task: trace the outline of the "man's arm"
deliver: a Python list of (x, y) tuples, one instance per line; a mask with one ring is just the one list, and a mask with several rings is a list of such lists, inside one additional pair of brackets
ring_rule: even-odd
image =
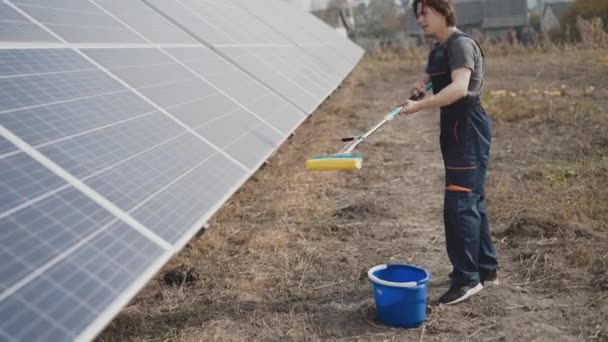
[(401, 113), (410, 114), (422, 110), (443, 107), (451, 104), (466, 96), (468, 92), (468, 87), (472, 71), (468, 68), (461, 68), (451, 72), (452, 79), (452, 83), (443, 89), (437, 94), (426, 97), (419, 101), (406, 101)]
[(452, 83), (443, 89), (437, 94), (425, 98), (420, 101), (420, 110), (443, 107), (451, 104), (468, 95), (468, 87), (472, 71), (467, 68), (462, 68), (453, 71), (451, 75), (452, 79)]

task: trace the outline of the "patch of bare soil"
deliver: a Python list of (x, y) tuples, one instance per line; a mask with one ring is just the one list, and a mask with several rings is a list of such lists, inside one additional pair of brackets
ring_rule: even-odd
[[(306, 158), (339, 150), (339, 137), (363, 132), (400, 101), (422, 65), (403, 59), (365, 59), (335, 95), (324, 103), (272, 160), (270, 165), (255, 175), (210, 222), (210, 230), (187, 245), (98, 337), (98, 341), (300, 341), (305, 340), (372, 341), (608, 341), (608, 113), (608, 66), (595, 61), (607, 51), (566, 51), (559, 54), (527, 54), (488, 58), (488, 94), (483, 101), (494, 122), (494, 137), (487, 191), (489, 213), (500, 262), (500, 286), (487, 288), (462, 304), (446, 307), (437, 305), (437, 299), (446, 289), (450, 267), (445, 251), (442, 220), (443, 170), (438, 145), (438, 112), (428, 112), (396, 119), (362, 145), (363, 169), (350, 173), (312, 173), (303, 169)], [(423, 266), (433, 275), (428, 290), (427, 321), (423, 328), (404, 330), (384, 326), (375, 317), (372, 293), (365, 274), (370, 267), (386, 262), (405, 262)]]

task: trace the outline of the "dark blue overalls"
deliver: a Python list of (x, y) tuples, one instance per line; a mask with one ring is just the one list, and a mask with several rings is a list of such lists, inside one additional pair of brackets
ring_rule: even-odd
[[(486, 210), (484, 189), (486, 173), (488, 167), (491, 138), (491, 122), (481, 103), (480, 94), (476, 94), (465, 97), (450, 105), (441, 108), (440, 121), (441, 130), (440, 145), (445, 167), (445, 179), (446, 187), (444, 201), (444, 221), (448, 256), (453, 266), (452, 285), (476, 285), (484, 276), (496, 272), (497, 263), (495, 250), (491, 240)], [(452, 82), (447, 47), (451, 40), (467, 36), (460, 32), (455, 32), (444, 45), (435, 45), (429, 56), (427, 70), (433, 84), (433, 92), (436, 94)]]

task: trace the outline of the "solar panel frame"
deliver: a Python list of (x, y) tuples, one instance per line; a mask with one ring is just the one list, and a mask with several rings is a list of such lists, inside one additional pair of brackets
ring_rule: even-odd
[[(208, 81), (213, 75), (192, 60), (177, 56), (189, 49), (205, 49), (219, 61), (226, 57), (200, 43), (199, 39), (184, 38), (192, 35), (166, 18), (133, 3), (127, 4), (113, 0), (83, 1), (77, 0), (6, 0), (1, 4), (11, 9), (10, 15), (23, 17), (23, 23), (44, 31), (37, 43), (50, 43), (30, 45), (19, 43), (31, 41), (26, 38), (18, 38), (13, 46), (0, 46), (0, 81), (4, 94), (18, 94), (18, 98), (5, 97), (0, 103), (0, 162), (26, 156), (46, 168), (46, 174), (59, 179), (60, 183), (44, 183), (49, 187), (25, 197), (36, 197), (31, 204), (12, 203), (8, 211), (0, 209), (0, 215), (8, 216), (54, 200), (67, 191), (75, 191), (86, 199), (78, 203), (92, 203), (115, 219), (109, 223), (98, 214), (91, 214), (92, 221), (107, 225), (94, 236), (64, 250), (63, 257), (81, 261), (92, 254), (87, 243), (103, 235), (106, 229), (113, 229), (112, 237), (119, 237), (119, 231), (137, 236), (157, 251), (129, 269), (139, 276), (122, 284), (112, 302), (105, 302), (103, 310), (89, 314), (92, 307), (66, 297), (61, 313), (73, 308), (66, 316), (75, 326), (57, 326), (62, 321), (51, 308), (38, 307), (38, 312), (32, 311), (32, 305), (38, 305), (40, 288), (51, 289), (62, 280), (56, 278), (73, 269), (75, 263), (56, 257), (11, 287), (9, 292), (0, 287), (0, 317), (6, 314), (5, 299), (13, 300), (28, 312), (18, 315), (11, 321), (3, 319), (7, 326), (21, 319), (24, 325), (38, 323), (50, 329), (45, 337), (92, 339), (176, 251), (180, 250), (200, 228), (255, 171), (306, 117), (309, 111), (304, 111), (284, 96), (280, 96), (237, 63), (223, 61), (222, 65), (237, 85), (231, 88), (219, 81)], [(86, 54), (100, 48), (115, 49), (156, 49), (172, 60), (171, 66), (179, 65), (200, 84), (206, 83), (237, 106), (223, 118), (216, 120), (217, 125), (231, 125), (230, 116), (248, 117), (250, 124), (230, 139), (221, 134), (213, 138), (221, 147), (206, 139), (221, 131), (211, 126), (202, 131), (179, 120), (172, 112), (173, 108), (165, 108), (117, 73)], [(191, 147), (198, 143), (201, 157), (164, 176), (169, 181), (157, 186), (141, 185), (149, 191), (128, 205), (102, 188), (113, 182), (103, 178), (109, 172), (151, 152), (169, 138), (168, 147)], [(309, 78), (310, 86), (316, 88), (311, 112), (340, 81), (339, 75), (323, 73), (332, 70), (311, 57), (294, 56), (295, 46), (290, 43), (283, 46), (273, 41), (260, 43), (263, 49), (281, 47), (292, 53), (277, 57), (274, 61), (296, 60), (302, 68), (292, 66), (272, 76), (288, 81), (290, 76)], [(149, 134), (126, 136), (124, 129), (141, 121), (165, 118), (159, 125), (176, 128), (165, 136)], [(59, 113), (70, 113), (69, 107), (86, 114), (87, 100), (91, 107), (116, 105), (110, 116), (86, 123), (73, 116), (61, 117)], [(83, 286), (67, 290), (84, 295), (94, 284), (113, 279), (104, 274), (93, 277), (95, 269), (71, 274), (71, 280)], [(52, 63), (26, 63), (16, 69), (14, 62), (2, 62), (4, 47), (26, 58), (44, 50)], [(139, 24), (162, 23), (173, 29), (171, 35), (159, 34), (157, 30), (136, 29)], [(129, 5), (151, 15), (142, 22), (128, 20)], [(99, 28), (87, 24), (95, 21), (112, 32), (130, 32), (115, 39), (99, 33)], [(276, 107), (290, 114), (289, 120), (284, 120), (278, 111), (272, 114), (260, 113), (270, 107)], [(264, 90), (248, 101), (244, 94), (256, 84)], [(51, 125), (35, 115), (46, 109), (45, 117), (55, 115)], [(150, 166), (161, 165), (163, 157), (161, 153), (156, 159), (149, 159)], [(137, 78), (145, 84), (154, 76), (139, 73)], [(120, 248), (106, 254), (109, 258), (122, 256)], [(11, 338), (0, 322), (0, 337)], [(17, 333), (34, 333), (42, 331), (35, 327)], [(115, 244), (105, 242), (97, 247), (117, 248)], [(61, 26), (65, 20), (84, 27)], [(183, 146), (170, 144), (188, 137)], [(179, 161), (164, 160), (166, 164), (181, 165)], [(224, 4), (233, 11), (248, 12)], [(128, 259), (112, 265), (128, 265)], [(62, 16), (66, 11), (78, 16)], [(120, 145), (131, 146), (120, 152)], [(118, 110), (122, 105), (129, 115)], [(117, 187), (130, 188), (126, 182)], [(174, 211), (169, 205), (179, 203)], [(240, 146), (234, 143), (245, 138)], [(74, 165), (75, 158), (83, 165)], [(12, 67), (2, 69), (3, 63)], [(95, 46), (107, 43), (114, 46)], [(27, 339), (42, 336), (34, 334)]]
[[(193, 35), (204, 45), (210, 48), (232, 62), (258, 81), (271, 88), (287, 100), (308, 114), (312, 112), (337, 86), (342, 80), (342, 76), (330, 67), (322, 63), (313, 56), (302, 52), (300, 48), (272, 27), (267, 25), (249, 12), (237, 8), (234, 4), (214, 1), (198, 1), (176, 0), (171, 2), (159, 0), (142, 0), (162, 14)], [(217, 27), (199, 11), (201, 6), (213, 7), (225, 10), (231, 8), (253, 20), (274, 38), (270, 41), (255, 36), (237, 37), (224, 32), (225, 38), (219, 39), (214, 31)], [(265, 61), (265, 57), (274, 55), (260, 49), (272, 49), (277, 56), (273, 59), (279, 62), (280, 67), (271, 62)], [(299, 54), (284, 55), (290, 49), (297, 50)], [(296, 71), (294, 67), (305, 64), (306, 69)], [(235, 49), (247, 50), (247, 52), (236, 52)]]
[[(326, 34), (320, 37), (313, 34), (294, 19), (290, 10), (289, 5), (275, 1), (261, 0), (254, 3), (246, 0), (227, 0), (246, 9), (253, 15), (257, 17), (263, 22), (270, 27), (298, 46), (309, 55), (317, 60), (321, 61), (326, 67), (339, 75), (341, 82), (358, 60), (357, 58), (349, 58), (348, 63), (344, 63), (345, 57), (339, 51), (340, 46), (345, 45), (347, 40), (340, 38), (339, 44), (328, 45), (323, 42), (338, 34), (334, 32), (326, 32)], [(310, 15), (308, 12), (301, 11), (298, 16), (305, 16)], [(318, 49), (325, 49), (322, 52)]]

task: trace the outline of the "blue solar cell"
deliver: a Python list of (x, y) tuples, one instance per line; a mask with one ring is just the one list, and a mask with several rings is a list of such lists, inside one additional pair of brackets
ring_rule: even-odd
[(296, 105), (303, 111), (308, 114), (312, 113), (320, 101), (317, 94), (301, 85), (299, 80), (290, 79), (288, 73), (278, 69), (248, 49), (243, 47), (223, 47), (218, 49), (231, 59), (244, 68), (255, 77), (272, 88), (276, 92)]
[(57, 40), (46, 32), (34, 24), (17, 22), (4, 22), (0, 21), (0, 41), (9, 42), (52, 42)]
[(24, 153), (17, 153), (0, 159), (0, 214), (8, 210), (21, 205), (39, 196), (57, 188), (66, 183), (46, 168)]
[(60, 10), (64, 10), (71, 11), (77, 13), (96, 13), (97, 9), (94, 4), (87, 1), (75, 0), (11, 0), (12, 3), (18, 5), (23, 5), (22, 7), (42, 8), (46, 8)]
[(204, 124), (196, 129), (200, 134), (208, 139), (222, 149), (250, 168), (257, 165), (260, 159), (264, 159), (280, 142), (283, 136), (262, 123), (256, 118), (252, 116), (241, 108), (237, 108), (219, 117)]
[(86, 177), (141, 153), (173, 138), (184, 132), (184, 128), (178, 125), (165, 115), (158, 112), (154, 112), (148, 115), (103, 129), (48, 145), (40, 148), (41, 152), (72, 174), (78, 177)]
[(73, 71), (62, 73), (27, 76), (16, 76), (5, 78), (0, 78), (0, 114), (30, 106), (37, 106), (60, 102), (85, 98), (115, 92), (119, 92), (124, 90), (123, 86), (100, 70), (92, 70), (90, 71)]
[(142, 203), (154, 196), (164, 188), (213, 154), (213, 150), (201, 140), (190, 134), (184, 134), (130, 160), (91, 178), (84, 181), (91, 187), (125, 211), (129, 212)]
[(142, 38), (99, 8), (92, 3), (87, 1), (61, 1), (57, 0), (41, 1), (17, 0), (12, 2), (37, 21), (44, 25), (68, 42), (75, 43), (143, 43), (146, 41)]
[(0, 22), (30, 22), (27, 18), (22, 15), (17, 11), (7, 4), (3, 3), (0, 3)]
[(27, 74), (37, 74), (83, 70), (91, 70), (96, 69), (93, 65), (73, 50), (67, 49), (5, 49), (0, 51), (0, 73), (3, 77)]
[(173, 184), (158, 195), (145, 203), (133, 213), (133, 217), (170, 242), (174, 243), (181, 239), (189, 230), (193, 229), (192, 233), (202, 227), (194, 225), (200, 223), (200, 219), (208, 216), (211, 211), (231, 195), (236, 189), (235, 185), (240, 183), (246, 175), (246, 171), (221, 155), (216, 155), (198, 166), (188, 174)]
[[(225, 2), (184, 1), (184, 9), (199, 16), (200, 20), (209, 23), (220, 30), (231, 38), (231, 41), (210, 41), (213, 45), (225, 43), (250, 44), (278, 44), (291, 45), (291, 43), (281, 34), (268, 26), (241, 8), (230, 5)], [(151, 0), (153, 3), (157, 4), (163, 0)]]
[(246, 134), (244, 134), (234, 140), (223, 148), (225, 151), (247, 167), (254, 169), (260, 166), (262, 162), (266, 160), (282, 141), (284, 137), (280, 135), (275, 131), (265, 125), (261, 124), (249, 129)]
[(148, 6), (141, 2), (137, 1), (111, 0), (96, 1), (102, 7), (118, 19), (152, 42), (159, 44), (167, 43), (176, 44), (201, 44), (179, 28), (168, 21)]
[[(179, 1), (172, 2), (160, 0), (150, 0), (146, 1), (166, 15), (170, 16), (173, 20), (181, 25), (186, 25), (195, 34), (199, 36), (204, 35), (205, 39), (210, 43), (238, 43), (237, 37), (233, 37), (234, 33), (226, 32), (223, 27), (217, 25), (207, 14), (211, 15), (211, 11), (201, 14), (202, 10), (197, 10), (190, 7), (194, 2), (190, 1), (186, 3)], [(232, 24), (237, 25), (238, 21), (237, 18), (232, 18)], [(202, 6), (212, 6), (212, 5), (200, 2)], [(217, 21), (217, 13), (214, 14)], [(230, 20), (231, 16), (225, 19)]]
[(64, 258), (49, 266), (47, 270), (26, 285), (18, 289), (14, 295), (0, 302), (0, 330), (11, 338), (24, 339), (28, 341), (53, 339), (58, 340), (72, 339), (77, 336), (94, 321), (162, 254), (163, 250), (122, 222), (115, 221), (102, 227), (97, 227), (96, 231), (87, 237), (88, 242), (77, 246)]
[(55, 42), (59, 41), (39, 26), (35, 24), (8, 5), (4, 3), (0, 3), (0, 41), (11, 42)]
[[(169, 256), (155, 237), (174, 245), (188, 240), (302, 121), (338, 84), (359, 58), (357, 47), (328, 34), (328, 28), (306, 28), (312, 21), (299, 19), (277, 2), (261, 0), (266, 11), (259, 12), (250, 1), (232, 1), (12, 0), (0, 3), (0, 43), (6, 43), (0, 51), (0, 125), (47, 158), (53, 165), (44, 166), (0, 135), (0, 340), (55, 341), (94, 336), (159, 267), (159, 261)], [(73, 45), (62, 44), (38, 23)], [(14, 10), (12, 4), (34, 20)], [(32, 42), (53, 44), (22, 44)]]
[(41, 196), (32, 199), (30, 205), (9, 215), (3, 214), (0, 220), (0, 252), (4, 257), (3, 262), (0, 266), (0, 290), (4, 290), (12, 286), (23, 278), (59, 255), (67, 249), (111, 220), (112, 216), (98, 205), (80, 192), (69, 186), (55, 194)]
[(0, 116), (0, 123), (24, 140), (34, 146), (49, 144), (63, 140), (77, 137), (79, 135), (87, 134), (109, 129), (116, 125), (126, 124), (130, 121), (143, 118), (154, 113), (153, 107), (140, 98), (126, 90), (121, 92), (107, 95), (96, 96), (81, 100), (14, 111)]
[(206, 79), (257, 115), (270, 125), (276, 128), (284, 134), (288, 134), (306, 117), (303, 112), (280, 97), (270, 89), (264, 86), (252, 77), (248, 75), (226, 60), (207, 48), (172, 48), (166, 50), (172, 55), (199, 75)]
[[(134, 49), (128, 52), (114, 49), (93, 49), (85, 53), (118, 76), (134, 88), (176, 117), (220, 149), (232, 146), (231, 155), (245, 156), (248, 158), (238, 161), (250, 166), (257, 165), (261, 159), (267, 156), (274, 146), (268, 148), (267, 141), (273, 142), (276, 146), (286, 134), (282, 134), (271, 129), (254, 113), (243, 107), (222, 93), (199, 74), (200, 78), (158, 49)], [(246, 82), (245, 85), (258, 84), (255, 80), (248, 78), (237, 70), (242, 78), (231, 87), (235, 89), (243, 85), (238, 82)], [(249, 143), (263, 148), (255, 152), (248, 148)], [(264, 136), (258, 133), (262, 131), (257, 127), (261, 124), (267, 127)], [(240, 152), (239, 148), (254, 152), (251, 156)], [(296, 116), (292, 121), (299, 121), (303, 118)], [(245, 136), (258, 132), (257, 136)], [(223, 88), (227, 88), (228, 84), (224, 84)]]
[(8, 153), (13, 152), (17, 150), (17, 148), (4, 138), (1, 135), (0, 137), (0, 158), (2, 158), (2, 156)]

